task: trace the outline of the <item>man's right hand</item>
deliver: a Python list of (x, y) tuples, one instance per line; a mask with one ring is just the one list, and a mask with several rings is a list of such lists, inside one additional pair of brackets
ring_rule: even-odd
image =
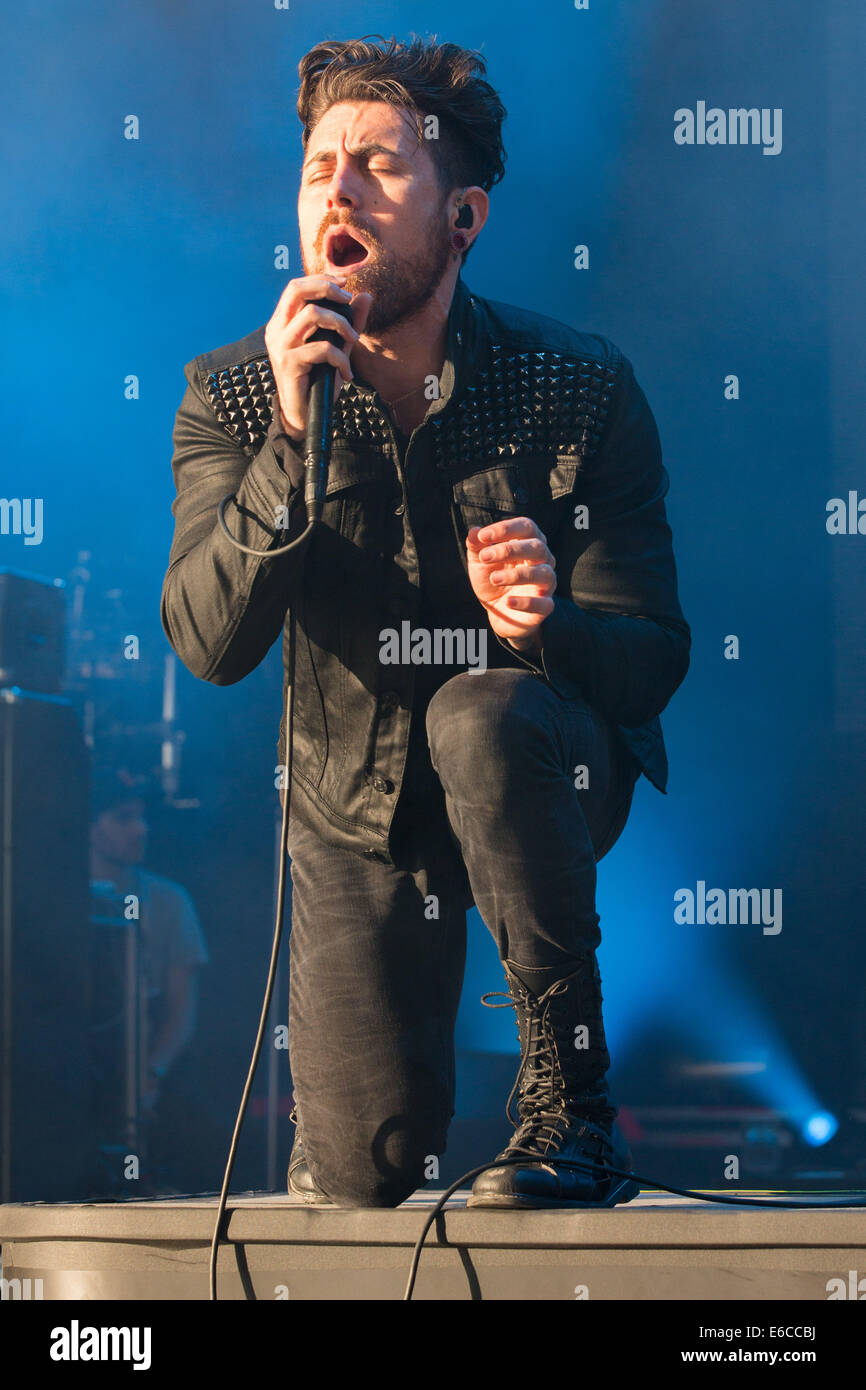
[[(296, 443), (305, 439), (310, 371), (314, 364), (328, 362), (336, 368), (335, 393), (353, 377), (350, 361), (351, 352), (363, 332), (372, 302), (370, 293), (351, 294), (343, 288), (346, 277), (333, 277), (317, 274), (291, 280), (285, 288), (265, 331), (265, 341), (275, 379), (285, 431)], [(313, 301), (326, 298), (352, 304), (354, 324), (350, 325), (342, 315), (316, 305)], [(311, 342), (310, 337), (320, 328), (337, 331), (345, 341), (339, 348), (325, 341)]]

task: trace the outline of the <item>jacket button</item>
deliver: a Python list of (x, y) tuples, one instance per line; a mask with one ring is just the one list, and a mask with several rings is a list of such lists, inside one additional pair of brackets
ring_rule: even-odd
[(394, 785), (390, 779), (377, 775), (372, 780), (372, 784), (375, 790), (384, 793), (389, 793), (393, 791)]
[(405, 504), (401, 502), (401, 503), (397, 505), (394, 511), (394, 516), (402, 516), (405, 511)]

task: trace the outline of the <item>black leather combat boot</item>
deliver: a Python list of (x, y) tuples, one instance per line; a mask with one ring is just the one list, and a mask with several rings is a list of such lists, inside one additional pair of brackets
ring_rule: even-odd
[(295, 1105), (290, 1113), (289, 1119), (296, 1127), (295, 1137), (288, 1165), (288, 1192), (310, 1204), (332, 1204), (330, 1199), (318, 1186), (313, 1179), (307, 1164), (304, 1152), (302, 1136)]
[[(475, 1179), (467, 1207), (525, 1208), (611, 1206), (630, 1200), (640, 1192), (636, 1181), (610, 1172), (609, 1167), (630, 1171), (632, 1154), (614, 1121), (617, 1113), (604, 1079), (610, 1063), (602, 1022), (600, 978), (594, 952), (566, 977), (550, 979), (556, 971), (528, 969), (508, 960), (504, 964), (510, 991), (506, 1004), (515, 1007), (522, 1060), (506, 1111), (517, 1132), (496, 1159), (526, 1160), (499, 1167), (493, 1166)], [(510, 1110), (516, 1093), (518, 1098), (516, 1120)]]

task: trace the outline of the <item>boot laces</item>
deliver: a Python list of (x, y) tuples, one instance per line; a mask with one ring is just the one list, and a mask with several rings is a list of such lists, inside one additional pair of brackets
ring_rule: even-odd
[[(539, 1156), (559, 1152), (567, 1132), (573, 1128), (574, 1117), (566, 1111), (545, 1112), (536, 1110), (529, 1116), (515, 1133), (505, 1151), (507, 1156), (524, 1155), (538, 1160)], [(605, 1158), (613, 1154), (612, 1139), (600, 1125), (584, 1118), (580, 1123), (579, 1135), (593, 1145), (591, 1152), (579, 1159), (557, 1159), (562, 1164), (572, 1163), (580, 1167), (588, 1160), (603, 1167)]]
[[(525, 1154), (532, 1156), (560, 1149), (568, 1131), (573, 1129), (576, 1120), (584, 1127), (588, 1139), (594, 1142), (599, 1160), (612, 1151), (611, 1137), (602, 1124), (577, 1114), (569, 1105), (567, 1083), (560, 1061), (558, 1047), (549, 1013), (552, 999), (567, 990), (567, 980), (559, 980), (531, 1005), (529, 993), (518, 980), (517, 985), (522, 997), (518, 1000), (508, 991), (491, 991), (481, 997), (481, 1003), (490, 1008), (514, 1007), (516, 1015), (523, 1009), (527, 1035), (518, 1072), (506, 1105), (506, 1115), (516, 1131), (507, 1148), (508, 1155)], [(515, 1096), (519, 1096), (518, 1118), (511, 1112)], [(599, 1116), (611, 1114), (606, 1107)], [(502, 1003), (489, 1002), (498, 997)]]

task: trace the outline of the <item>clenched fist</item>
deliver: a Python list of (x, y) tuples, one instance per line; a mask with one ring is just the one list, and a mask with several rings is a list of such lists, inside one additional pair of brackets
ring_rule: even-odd
[[(365, 328), (373, 296), (367, 293), (352, 295), (342, 287), (346, 277), (317, 274), (291, 280), (285, 288), (265, 329), (265, 342), (273, 371), (285, 430), (294, 441), (301, 442), (305, 438), (310, 370), (315, 363), (328, 362), (336, 368), (335, 396), (344, 382), (352, 380), (350, 355)], [(320, 307), (311, 301), (325, 298), (352, 304), (354, 324), (350, 325), (342, 315)], [(337, 331), (345, 341), (342, 348), (324, 341), (310, 342), (310, 338), (320, 328)]]

